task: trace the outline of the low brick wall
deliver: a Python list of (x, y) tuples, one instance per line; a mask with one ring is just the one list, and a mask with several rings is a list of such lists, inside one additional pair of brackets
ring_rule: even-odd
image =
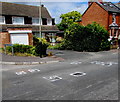
[(0, 48), (4, 47), (4, 44), (10, 44), (10, 36), (8, 32), (0, 32)]

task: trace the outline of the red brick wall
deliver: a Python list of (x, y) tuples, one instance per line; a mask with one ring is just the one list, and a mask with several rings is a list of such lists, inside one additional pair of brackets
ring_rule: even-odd
[(113, 13), (109, 14), (109, 24), (108, 22), (109, 25), (112, 24), (112, 17), (113, 15), (111, 14)]
[(29, 41), (29, 45), (33, 45), (33, 34), (32, 33), (28, 33)]
[(120, 14), (117, 14), (116, 17), (116, 22), (120, 27)]
[(8, 32), (0, 32), (0, 48), (4, 47), (4, 44), (10, 44), (10, 36)]
[(82, 24), (86, 26), (87, 24), (91, 24), (92, 22), (96, 22), (103, 26), (107, 29), (108, 29), (108, 18), (109, 16), (107, 11), (106, 11), (102, 8), (96, 3), (94, 2), (85, 13), (82, 17)]
[[(120, 27), (120, 14), (117, 14), (116, 17), (116, 22)], [(112, 15), (113, 17), (112, 13), (110, 14), (109, 15), (109, 25), (112, 24)]]
[[(11, 43), (10, 38), (10, 34), (7, 32), (0, 32), (0, 48), (5, 46), (3, 45), (6, 44), (10, 44)], [(32, 33), (28, 33), (29, 43), (29, 45), (33, 45), (33, 34)], [(32, 30), (29, 28), (9, 28), (11, 29), (7, 29), (10, 30)]]

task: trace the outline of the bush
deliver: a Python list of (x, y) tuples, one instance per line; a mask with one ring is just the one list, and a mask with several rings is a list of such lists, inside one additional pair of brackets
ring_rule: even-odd
[[(15, 44), (13, 45), (14, 53), (30, 53), (31, 55), (31, 48), (34, 46), (29, 45)], [(6, 49), (6, 51), (9, 52), (7, 53), (12, 52), (12, 47), (11, 46), (7, 46)]]
[(37, 37), (33, 36), (33, 46), (36, 46), (39, 41), (39, 39)]
[(76, 23), (74, 23), (70, 25), (66, 31), (65, 36), (65, 42), (64, 44), (66, 49), (74, 50), (79, 51), (96, 51), (109, 50), (110, 48), (110, 42), (108, 41), (109, 35), (108, 31), (103, 28), (103, 27), (96, 23), (93, 23), (86, 26), (85, 27), (80, 25)]
[(40, 41), (38, 42), (37, 43), (35, 47), (35, 54), (38, 56), (42, 56), (40, 57), (44, 56), (47, 56), (47, 52), (46, 54), (47, 48), (50, 44), (51, 43), (48, 43), (45, 39), (41, 38), (36, 38)]
[(49, 49), (56, 49), (61, 50), (65, 50), (65, 47), (63, 41), (62, 43), (58, 43), (54, 45), (50, 45), (48, 48)]

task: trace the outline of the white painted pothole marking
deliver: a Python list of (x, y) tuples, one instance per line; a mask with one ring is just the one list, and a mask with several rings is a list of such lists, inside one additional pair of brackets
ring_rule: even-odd
[(28, 71), (32, 73), (33, 72), (40, 72), (40, 70), (38, 69), (29, 69)]
[(91, 85), (90, 85), (85, 88), (89, 88), (93, 86)]
[(73, 65), (81, 64), (83, 62), (77, 61), (69, 63)]
[[(27, 71), (31, 73), (36, 72), (40, 72), (40, 70), (38, 69), (28, 69)], [(16, 75), (24, 75), (28, 73), (24, 71), (19, 71), (21, 72), (15, 72)]]
[(76, 77), (83, 76), (87, 74), (84, 72), (73, 72), (75, 73), (71, 73), (70, 75)]
[(43, 78), (53, 82), (59, 80), (63, 79), (62, 78), (58, 76), (54, 75), (55, 76), (43, 77)]
[(19, 71), (21, 72), (17, 72), (14, 74), (19, 75), (24, 75), (28, 73), (24, 71)]
[(119, 63), (113, 62), (104, 62), (98, 61), (94, 61), (89, 63), (94, 64), (106, 66), (108, 66), (108, 67)]

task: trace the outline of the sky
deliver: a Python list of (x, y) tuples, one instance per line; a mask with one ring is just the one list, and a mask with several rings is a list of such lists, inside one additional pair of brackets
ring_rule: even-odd
[[(62, 0), (64, 1), (60, 0), (23, 0), (25, 1), (21, 0), (0, 0), (0, 1), (9, 2), (13, 2), (21, 4), (25, 4), (29, 5), (40, 6), (38, 5), (42, 4), (47, 8), (49, 12), (53, 19), (54, 17), (55, 19), (56, 24), (60, 22), (61, 18), (60, 20), (60, 15), (63, 14), (68, 13), (66, 12), (77, 11), (81, 13), (81, 14), (84, 13), (85, 9), (86, 10), (88, 6), (88, 0)], [(108, 1), (115, 3), (119, 2), (119, 0), (105, 0), (103, 1), (110, 2)]]

